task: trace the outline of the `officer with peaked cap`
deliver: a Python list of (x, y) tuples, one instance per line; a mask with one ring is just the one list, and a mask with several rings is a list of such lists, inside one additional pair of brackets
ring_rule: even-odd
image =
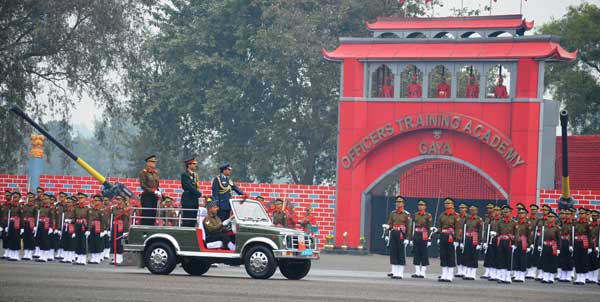
[(413, 265), (415, 266), (415, 273), (410, 277), (417, 278), (424, 278), (426, 273), (427, 266), (429, 266), (428, 248), (431, 244), (429, 232), (433, 225), (432, 215), (426, 211), (426, 202), (423, 200), (418, 200), (418, 211), (414, 214), (412, 230), (412, 240), (410, 244), (414, 249)]
[(182, 226), (193, 227), (196, 225), (197, 210), (199, 205), (199, 199), (202, 195), (202, 193), (199, 189), (199, 178), (196, 172), (197, 161), (193, 157), (184, 161), (186, 171), (181, 174), (181, 184), (183, 191), (181, 198), (182, 212)]
[(396, 210), (390, 213), (387, 223), (387, 227), (390, 232), (389, 236), (390, 240), (390, 263), (392, 267), (392, 274), (391, 278), (396, 279), (402, 279), (406, 260), (406, 245), (408, 245), (411, 239), (410, 227), (412, 226), (410, 214), (405, 209), (404, 211), (405, 199), (401, 196), (396, 196), (395, 202), (396, 206)]
[(159, 174), (156, 168), (157, 157), (154, 154), (145, 159), (146, 167), (139, 173), (140, 186), (143, 191), (140, 197), (141, 205), (143, 209), (141, 215), (141, 225), (154, 225), (156, 218), (156, 211), (157, 205), (161, 196), (161, 191), (159, 190), (160, 180)]
[(230, 164), (226, 164), (219, 167), (220, 175), (214, 178), (212, 184), (212, 195), (214, 199), (219, 207), (218, 213), (217, 214), (222, 221), (227, 220), (230, 216), (231, 208), (230, 203), (230, 199), (232, 195), (231, 190), (235, 191), (237, 194), (242, 195), (243, 199), (248, 198), (241, 189), (235, 185), (231, 178), (232, 168)]

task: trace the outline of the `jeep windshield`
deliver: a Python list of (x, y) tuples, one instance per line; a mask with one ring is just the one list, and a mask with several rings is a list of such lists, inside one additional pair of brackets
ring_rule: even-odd
[(241, 222), (249, 222), (258, 223), (271, 224), (271, 221), (267, 213), (263, 207), (256, 201), (246, 200), (244, 201), (236, 200), (231, 202), (235, 215), (237, 220)]

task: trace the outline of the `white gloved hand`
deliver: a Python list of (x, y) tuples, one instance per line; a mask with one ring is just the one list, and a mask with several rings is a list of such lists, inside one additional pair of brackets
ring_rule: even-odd
[(463, 249), (464, 249), (464, 244), (462, 243), (460, 243), (460, 248)]
[(405, 239), (403, 242), (403, 243), (405, 246), (409, 244), (409, 240)]
[(569, 252), (572, 253), (573, 251), (573, 246), (569, 246)]
[(539, 246), (538, 248), (538, 252), (542, 252), (542, 246)]
[(437, 244), (438, 246), (440, 242), (440, 241), (438, 238), (436, 242)]
[(33, 233), (37, 233), (37, 227), (34, 227), (33, 229)]
[(86, 237), (89, 237), (90, 235), (90, 231), (86, 231), (85, 234)]
[(57, 228), (54, 232), (56, 233), (54, 234), (61, 234), (61, 231), (58, 229)]
[(111, 232), (107, 230), (106, 233), (106, 234), (110, 240), (111, 236)]
[(482, 246), (481, 248), (481, 245), (477, 245), (476, 248), (477, 251), (481, 250)]
[(49, 228), (48, 233), (50, 234), (54, 231), (53, 228)]
[(435, 233), (439, 230), (435, 227), (431, 227), (430, 230), (432, 233)]
[(599, 248), (597, 247), (595, 247), (595, 251), (598, 252), (599, 250)]
[(557, 256), (560, 255), (560, 249), (558, 249), (557, 252)]
[(487, 250), (488, 246), (488, 244), (487, 243), (483, 243), (483, 249), (486, 250)]
[(410, 242), (409, 240), (409, 245), (412, 247), (414, 244), (412, 240)]
[(427, 247), (430, 247), (431, 245), (431, 241), (428, 241), (427, 243)]
[(74, 232), (71, 237), (74, 238), (76, 237), (76, 234)]
[(517, 247), (514, 245), (511, 246), (513, 253), (515, 251)]
[(20, 235), (23, 235), (24, 231), (24, 229), (20, 229)]
[(588, 254), (591, 254), (592, 253), (592, 249), (590, 248), (588, 248), (587, 251)]
[(4, 230), (1, 226), (0, 228), (0, 233)]
[(156, 195), (160, 197), (161, 195), (161, 191), (159, 190), (157, 190), (153, 193)]
[(453, 242), (454, 249), (455, 248), (457, 248), (459, 244), (457, 243), (459, 242)]
[(100, 234), (100, 238), (101, 236), (102, 238), (106, 236), (107, 236), (107, 232), (106, 231), (102, 231)]
[(530, 247), (529, 246), (526, 250), (526, 253), (530, 253), (530, 252), (532, 248)]
[(124, 232), (126, 233), (123, 233), (122, 238), (124, 238), (128, 237), (128, 232)]
[(226, 226), (230, 224), (232, 222), (228, 219), (227, 219), (223, 221), (222, 224), (224, 226)]
[(533, 244), (529, 246), (528, 250), (533, 250), (534, 249), (534, 245)]
[(387, 224), (382, 224), (382, 228), (387, 229), (389, 229), (391, 227)]
[(65, 221), (64, 222), (68, 224), (69, 223), (71, 223), (71, 219), (65, 219)]
[(491, 231), (490, 234), (493, 238), (495, 236), (498, 234), (494, 231)]

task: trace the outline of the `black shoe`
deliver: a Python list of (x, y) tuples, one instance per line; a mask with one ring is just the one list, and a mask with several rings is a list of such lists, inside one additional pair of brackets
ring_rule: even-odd
[(546, 284), (550, 282), (543, 280), (541, 282), (542, 284)]
[(478, 278), (483, 279), (489, 279), (489, 277), (487, 276), (483, 276), (483, 275)]
[(534, 277), (526, 276), (525, 279), (530, 279), (528, 280), (536, 279)]
[(388, 273), (387, 275), (388, 277), (392, 277), (393, 275), (393, 273)]
[(518, 283), (524, 283), (524, 281), (519, 279), (518, 280), (514, 280), (513, 282)]
[(575, 285), (585, 285), (585, 283), (583, 282), (574, 282)]
[(488, 281), (494, 282), (499, 280), (496, 279), (490, 278), (489, 278), (488, 277)]
[(465, 276), (461, 274), (455, 274), (454, 277), (461, 278)]
[(414, 274), (410, 276), (412, 277), (410, 278), (419, 278), (419, 275)]
[(402, 277), (398, 276), (393, 276), (390, 278), (395, 279), (400, 279), (401, 281)]
[(418, 274), (417, 278), (423, 278), (421, 279), (425, 278), (425, 276), (419, 275)]

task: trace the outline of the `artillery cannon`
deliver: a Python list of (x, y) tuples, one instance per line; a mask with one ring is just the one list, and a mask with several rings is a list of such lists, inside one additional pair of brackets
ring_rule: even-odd
[(567, 209), (573, 207), (574, 201), (570, 193), (570, 183), (568, 169), (568, 154), (567, 135), (568, 117), (568, 113), (565, 109), (560, 112), (560, 116), (562, 151), (562, 180), (561, 185), (562, 189), (561, 196), (558, 203), (558, 209)]
[(102, 190), (102, 194), (107, 197), (111, 198), (118, 195), (130, 197), (134, 195), (131, 190), (127, 188), (124, 184), (117, 182), (113, 184), (81, 158), (74, 154), (39, 125), (35, 122), (26, 114), (25, 114), (21, 108), (14, 106), (9, 110), (22, 118), (30, 124), (62, 151), (93, 177), (103, 186)]

